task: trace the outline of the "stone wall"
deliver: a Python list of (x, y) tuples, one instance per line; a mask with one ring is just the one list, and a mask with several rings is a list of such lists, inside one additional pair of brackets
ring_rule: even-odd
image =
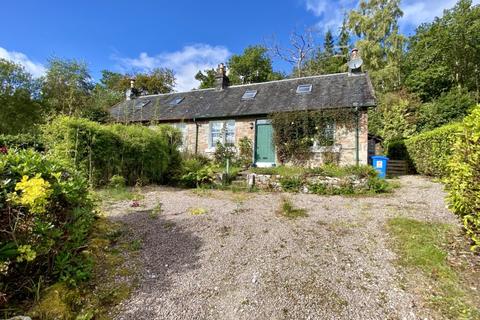
[[(336, 153), (340, 165), (344, 165), (355, 164), (356, 156), (355, 129), (355, 125), (346, 126), (341, 124), (336, 124), (335, 137), (335, 145), (332, 147), (320, 147), (312, 148), (313, 156), (307, 165), (313, 167), (320, 165), (325, 162), (326, 156), (326, 152), (329, 154)], [(197, 121), (196, 123), (192, 122), (186, 122), (185, 134), (186, 134), (184, 150), (191, 153), (195, 153), (196, 135), (196, 127), (198, 124), (198, 153), (210, 156), (214, 153), (215, 149), (209, 146), (210, 121)], [(367, 164), (368, 156), (368, 116), (366, 111), (361, 111), (359, 122), (359, 159), (360, 164)], [(241, 137), (248, 137), (253, 143), (255, 138), (255, 118), (242, 118), (240, 119), (235, 119), (235, 141), (237, 145)]]

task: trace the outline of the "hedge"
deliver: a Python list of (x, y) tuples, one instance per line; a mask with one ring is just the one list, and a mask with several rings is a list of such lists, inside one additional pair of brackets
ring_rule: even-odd
[(87, 240), (95, 215), (90, 197), (88, 182), (82, 174), (63, 166), (60, 162), (32, 150), (11, 150), (0, 154), (0, 223), (2, 230), (0, 237), (0, 309), (5, 302), (20, 301), (26, 298), (34, 298), (37, 283), (39, 288), (58, 279), (71, 284), (89, 277), (91, 263), (83, 248)]
[(445, 177), (447, 174), (447, 165), (449, 157), (452, 155), (452, 148), (458, 136), (461, 129), (461, 124), (455, 123), (422, 133), (406, 140), (405, 143), (409, 156), (417, 172), (421, 174), (437, 177)]
[(452, 210), (463, 219), (464, 225), (467, 232), (474, 244), (473, 248), (480, 249), (480, 105), (473, 110), (471, 115), (466, 117), (462, 124), (462, 129), (460, 133), (453, 149), (453, 154), (448, 164), (448, 178), (446, 179), (448, 192), (448, 201)]
[(0, 134), (0, 147), (7, 147), (7, 149), (12, 148), (19, 149), (23, 149), (32, 148), (38, 151), (44, 151), (44, 144), (40, 141), (39, 137), (33, 134), (24, 134), (10, 135)]
[(177, 148), (181, 142), (181, 132), (170, 126), (159, 126), (152, 128), (139, 125), (123, 125), (119, 124), (103, 125), (85, 119), (66, 117), (59, 117), (43, 128), (43, 139), (48, 153), (63, 161), (73, 167), (85, 173), (92, 185), (102, 185), (107, 184), (112, 176), (117, 175), (123, 176), (129, 185), (133, 185), (137, 183), (166, 183), (180, 163), (180, 155)]

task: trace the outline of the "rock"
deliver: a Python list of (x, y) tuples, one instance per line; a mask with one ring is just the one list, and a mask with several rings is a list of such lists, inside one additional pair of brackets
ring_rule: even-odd
[(13, 317), (7, 320), (33, 320), (30, 317), (26, 316), (16, 316), (14, 317)]

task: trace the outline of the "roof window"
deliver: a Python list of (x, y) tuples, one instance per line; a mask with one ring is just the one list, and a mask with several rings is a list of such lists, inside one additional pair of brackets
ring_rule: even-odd
[(297, 87), (296, 93), (300, 94), (309, 93), (312, 91), (312, 84), (302, 84)]
[(147, 105), (149, 102), (150, 104), (150, 100), (140, 100), (136, 101), (134, 106), (135, 106), (136, 109), (140, 109)]
[(242, 97), (242, 100), (249, 100), (254, 99), (257, 93), (257, 90), (246, 90)]
[(184, 97), (177, 97), (175, 98), (169, 102), (169, 105), (177, 105), (181, 103), (184, 99)]

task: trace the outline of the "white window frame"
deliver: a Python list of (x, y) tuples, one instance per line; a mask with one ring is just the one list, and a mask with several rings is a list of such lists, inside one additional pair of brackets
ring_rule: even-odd
[(178, 123), (173, 123), (170, 125), (176, 128), (181, 132), (182, 136), (182, 144), (179, 148), (181, 151), (186, 150), (187, 146), (188, 134), (188, 128), (187, 123), (183, 122), (176, 122)]
[[(217, 141), (222, 141), (220, 142), (224, 144), (228, 142), (228, 143), (235, 144), (236, 130), (236, 124), (235, 120), (222, 120), (218, 121), (211, 121), (209, 122), (208, 145), (210, 150), (215, 150)], [(219, 134), (219, 138), (214, 140), (213, 135), (212, 137), (213, 131), (213, 126), (219, 124), (220, 124), (221, 128)], [(231, 132), (227, 132), (229, 123), (231, 126)], [(227, 135), (231, 136), (230, 137), (229, 141), (227, 141)]]

